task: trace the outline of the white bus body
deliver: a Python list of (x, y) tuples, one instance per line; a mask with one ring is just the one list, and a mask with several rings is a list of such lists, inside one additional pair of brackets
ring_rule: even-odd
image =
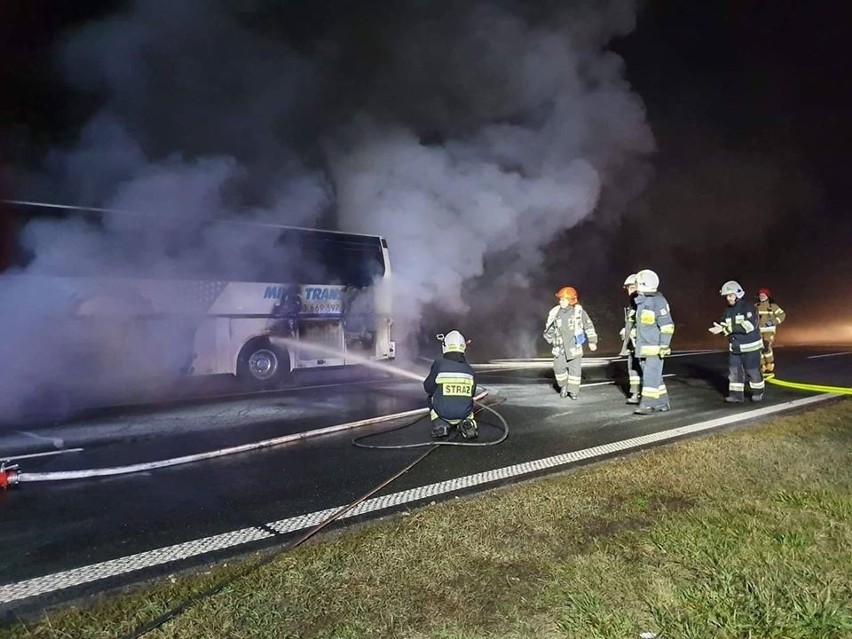
[[(176, 373), (196, 375), (234, 374), (256, 388), (274, 387), (296, 369), (345, 366), (368, 360), (386, 360), (395, 358), (391, 309), (391, 269), (386, 241), (382, 237), (272, 226), (287, 234), (290, 249), (304, 242), (314, 248), (306, 253), (319, 263), (323, 258), (336, 262), (325, 281), (290, 282), (160, 278), (23, 275), (32, 288), (58, 297), (74, 318), (98, 326), (101, 321), (141, 329), (147, 335), (154, 335), (159, 331), (182, 335), (175, 355)], [(133, 330), (128, 330), (128, 340), (133, 340)]]

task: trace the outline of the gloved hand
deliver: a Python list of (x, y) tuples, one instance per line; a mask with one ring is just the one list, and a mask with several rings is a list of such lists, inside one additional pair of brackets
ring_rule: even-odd
[(562, 349), (558, 346), (554, 346), (551, 351), (552, 355), (556, 357), (560, 355)]
[(624, 340), (625, 336), (625, 329), (623, 328), (621, 328), (619, 334), (619, 338), (623, 340)]
[(708, 329), (712, 334), (718, 334), (723, 332), (724, 331), (724, 327), (720, 324), (716, 322), (714, 322), (713, 326)]
[(661, 345), (659, 354), (660, 358), (663, 358), (667, 356), (671, 355), (671, 348), (668, 346), (662, 346)]
[(589, 343), (589, 349), (592, 351), (596, 351), (597, 349), (597, 344), (595, 343)]

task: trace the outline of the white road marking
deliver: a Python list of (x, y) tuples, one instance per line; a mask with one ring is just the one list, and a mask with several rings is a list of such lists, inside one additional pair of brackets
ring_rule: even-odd
[(2, 457), (3, 460), (7, 461), (11, 461), (57, 455), (83, 451), (83, 448), (69, 448), (71, 449), (66, 449), (21, 455), (10, 457)]
[(839, 352), (819, 355), (809, 356), (808, 355), (807, 359), (817, 359), (822, 358), (839, 356), (848, 355), (852, 355), (852, 351), (848, 351), (844, 352)]
[[(340, 510), (341, 506), (271, 522), (263, 526), (246, 528), (115, 559), (22, 581), (0, 585), (0, 604), (5, 604), (107, 579), (221, 550), (232, 548), (260, 540), (268, 540), (274, 536), (270, 529), (280, 534), (288, 534), (315, 526)], [(343, 516), (348, 518), (428, 499), (453, 492), (580, 462), (616, 453), (638, 449), (657, 443), (813, 404), (837, 397), (837, 395), (823, 394), (747, 411), (734, 413), (720, 418), (532, 461), (423, 486), (366, 500)]]

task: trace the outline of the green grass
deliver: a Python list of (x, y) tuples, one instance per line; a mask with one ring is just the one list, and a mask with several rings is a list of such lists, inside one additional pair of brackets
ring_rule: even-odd
[[(660, 638), (728, 639), (758, 637), (793, 639), (852, 638), (852, 402), (846, 401), (745, 429), (656, 449), (650, 452), (426, 508), (334, 534), (306, 544), (241, 579), (148, 636), (182, 638), (312, 637), (325, 638), (386, 637), (465, 639), (488, 637), (527, 638), (636, 639), (642, 631), (656, 632)], [(181, 576), (1, 630), (0, 637), (119, 637), (237, 567), (232, 563), (206, 573)]]

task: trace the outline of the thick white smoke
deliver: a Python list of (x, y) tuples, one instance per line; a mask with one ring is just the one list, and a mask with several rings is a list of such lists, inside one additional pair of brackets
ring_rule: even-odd
[[(426, 306), (462, 313), (472, 305), (464, 284), (487, 273), (492, 285), (477, 288), (480, 299), (498, 300), (508, 286), (523, 287), (560, 234), (590, 215), (608, 192), (616, 203), (624, 176), (637, 171), (654, 145), (641, 100), (626, 83), (621, 59), (605, 49), (611, 38), (631, 32), (636, 17), (633, 1), (528, 3), (503, 1), (465, 3), (390, 2), (382, 19), (367, 19), (361, 10), (341, 2), (337, 21), (328, 10), (306, 15), (302, 27), (254, 2), (176, 1), (165, 12), (155, 0), (135, 0), (126, 11), (69, 34), (57, 53), (67, 80), (75, 89), (98, 97), (102, 106), (82, 129), (76, 145), (50, 152), (37, 172), (18, 170), (13, 177), (20, 196), (143, 213), (157, 217), (150, 226), (116, 215), (100, 230), (55, 223), (28, 228), (25, 239), (35, 256), (30, 271), (97, 269), (110, 274), (142, 265), (148, 271), (167, 273), (173, 268), (258, 259), (235, 234), (197, 234), (205, 220), (224, 217), (306, 226), (329, 226), (387, 236), (397, 283), (396, 315), (405, 331), (416, 328)], [(6, 364), (0, 377), (0, 387), (20, 392), (20, 368)], [(62, 326), (56, 326), (49, 348), (63, 350)], [(41, 334), (19, 340), (44, 353)], [(53, 369), (61, 377), (75, 376), (74, 365)], [(7, 343), (5, 362), (16, 360), (15, 346)], [(27, 294), (16, 288), (16, 304), (24, 309)], [(6, 392), (0, 410), (18, 400)], [(500, 254), (498, 269), (488, 262)], [(636, 179), (624, 181), (633, 192)]]

